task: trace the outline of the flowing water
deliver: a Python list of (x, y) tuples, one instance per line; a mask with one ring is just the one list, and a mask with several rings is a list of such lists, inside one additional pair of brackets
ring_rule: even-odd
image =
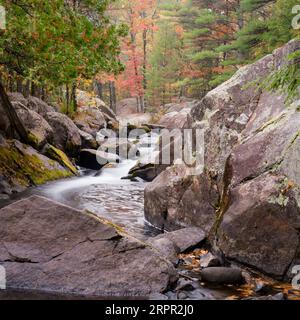
[(138, 181), (122, 180), (121, 178), (127, 176), (130, 169), (142, 158), (149, 156), (153, 153), (157, 139), (155, 136), (150, 137), (145, 136), (141, 138), (139, 145), (140, 157), (132, 160), (128, 159), (123, 159), (119, 164), (114, 164), (110, 167), (104, 167), (100, 172), (85, 170), (81, 170), (81, 176), (74, 178), (52, 182), (36, 188), (31, 188), (13, 198), (12, 201), (32, 195), (40, 195), (80, 210), (88, 210), (125, 228), (126, 231), (138, 238), (144, 240), (149, 237), (157, 235), (160, 231), (153, 227), (144, 220), (144, 190), (146, 183), (142, 181)]

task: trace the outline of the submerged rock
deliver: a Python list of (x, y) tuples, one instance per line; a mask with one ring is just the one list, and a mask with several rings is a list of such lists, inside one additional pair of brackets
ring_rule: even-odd
[(0, 263), (6, 268), (8, 289), (31, 290), (61, 294), (72, 294), (99, 297), (147, 297), (153, 294), (162, 293), (176, 280), (175, 270), (170, 263), (160, 257), (152, 250), (136, 240), (120, 236), (113, 226), (104, 224), (94, 215), (81, 212), (41, 197), (34, 196), (14, 203), (0, 210)]

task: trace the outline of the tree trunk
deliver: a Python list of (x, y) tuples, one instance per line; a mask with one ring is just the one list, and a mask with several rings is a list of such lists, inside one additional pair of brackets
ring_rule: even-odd
[(67, 115), (69, 115), (70, 99), (70, 95), (69, 86), (70, 85), (66, 84), (66, 111)]
[(75, 81), (72, 85), (72, 92), (71, 97), (72, 95), (73, 109), (75, 113), (77, 110), (77, 99), (76, 92), (77, 86)]
[(30, 81), (28, 80), (27, 79), (26, 84), (23, 90), (23, 95), (24, 93), (25, 98), (28, 98), (30, 94)]
[(0, 102), (10, 122), (11, 126), (15, 132), (19, 135), (21, 141), (27, 144), (29, 144), (29, 140), (27, 131), (11, 103), (9, 99), (1, 82), (0, 83)]
[(22, 79), (18, 78), (20, 79), (17, 79), (17, 92), (22, 93), (23, 91), (23, 86)]
[[(143, 84), (144, 94), (146, 93), (147, 89), (147, 44), (148, 46), (147, 38), (148, 30), (145, 29), (143, 32), (143, 49), (144, 53), (143, 66)], [(142, 112), (146, 111), (145, 110), (145, 99), (143, 96)]]
[(95, 80), (94, 85), (96, 93), (96, 94), (100, 100), (101, 98), (102, 102), (104, 100), (103, 91), (103, 84), (99, 81)]
[(113, 81), (109, 81), (110, 100), (110, 107), (114, 112), (115, 114), (116, 112), (116, 95), (115, 82)]

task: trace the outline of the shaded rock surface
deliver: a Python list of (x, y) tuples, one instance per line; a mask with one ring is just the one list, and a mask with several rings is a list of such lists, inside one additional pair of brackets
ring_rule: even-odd
[(152, 250), (136, 240), (120, 236), (113, 227), (102, 223), (95, 215), (83, 213), (41, 197), (31, 197), (8, 206), (0, 210), (0, 262), (6, 268), (7, 276), (7, 287), (11, 289), (22, 289), (33, 290), (64, 294), (72, 294), (94, 296), (110, 296), (128, 297), (133, 296), (146, 297), (152, 294), (164, 292), (171, 283), (176, 279), (174, 269), (171, 264), (161, 258)]
[(79, 165), (86, 168), (94, 170), (99, 170), (108, 163), (116, 163), (120, 161), (120, 158), (115, 154), (111, 154), (104, 152), (99, 149), (99, 150), (88, 149), (84, 149), (80, 151), (79, 161)]
[(203, 175), (199, 176), (189, 175), (189, 171), (187, 167), (183, 165), (178, 165), (168, 168), (164, 171), (151, 183), (146, 186), (145, 191), (145, 215), (146, 219), (156, 226), (162, 229), (172, 230), (192, 225), (200, 227), (208, 233), (215, 221), (215, 207), (218, 200), (218, 193), (210, 179)]

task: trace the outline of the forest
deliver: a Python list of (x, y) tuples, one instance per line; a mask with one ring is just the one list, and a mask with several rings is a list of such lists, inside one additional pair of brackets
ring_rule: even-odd
[[(300, 300), (300, 0), (85, 0), (0, 0), (0, 300), (106, 300), (109, 315), (141, 316), (138, 309), (111, 304), (111, 300), (189, 300)], [(185, 308), (186, 316), (192, 316), (194, 309)]]
[[(193, 0), (179, 1), (175, 0), (93, 1), (48, 1), (1, 1), (7, 8), (7, 23), (10, 27), (1, 37), (1, 56), (2, 80), (7, 89), (55, 99), (67, 113), (76, 108), (76, 88), (95, 88), (100, 97), (114, 109), (117, 100), (132, 97), (137, 98), (137, 111), (159, 111), (159, 107), (182, 97), (201, 99), (208, 92), (231, 77), (240, 67), (255, 61), (297, 36), (299, 28), (291, 28), (292, 20), (298, 27), (297, 12), (292, 10), (298, 4), (297, 0), (278, 1), (254, 0), (231, 0), (217, 1)], [(299, 83), (299, 75), (296, 69), (280, 76), (292, 95)], [(282, 82), (276, 76), (271, 86), (280, 87)]]

